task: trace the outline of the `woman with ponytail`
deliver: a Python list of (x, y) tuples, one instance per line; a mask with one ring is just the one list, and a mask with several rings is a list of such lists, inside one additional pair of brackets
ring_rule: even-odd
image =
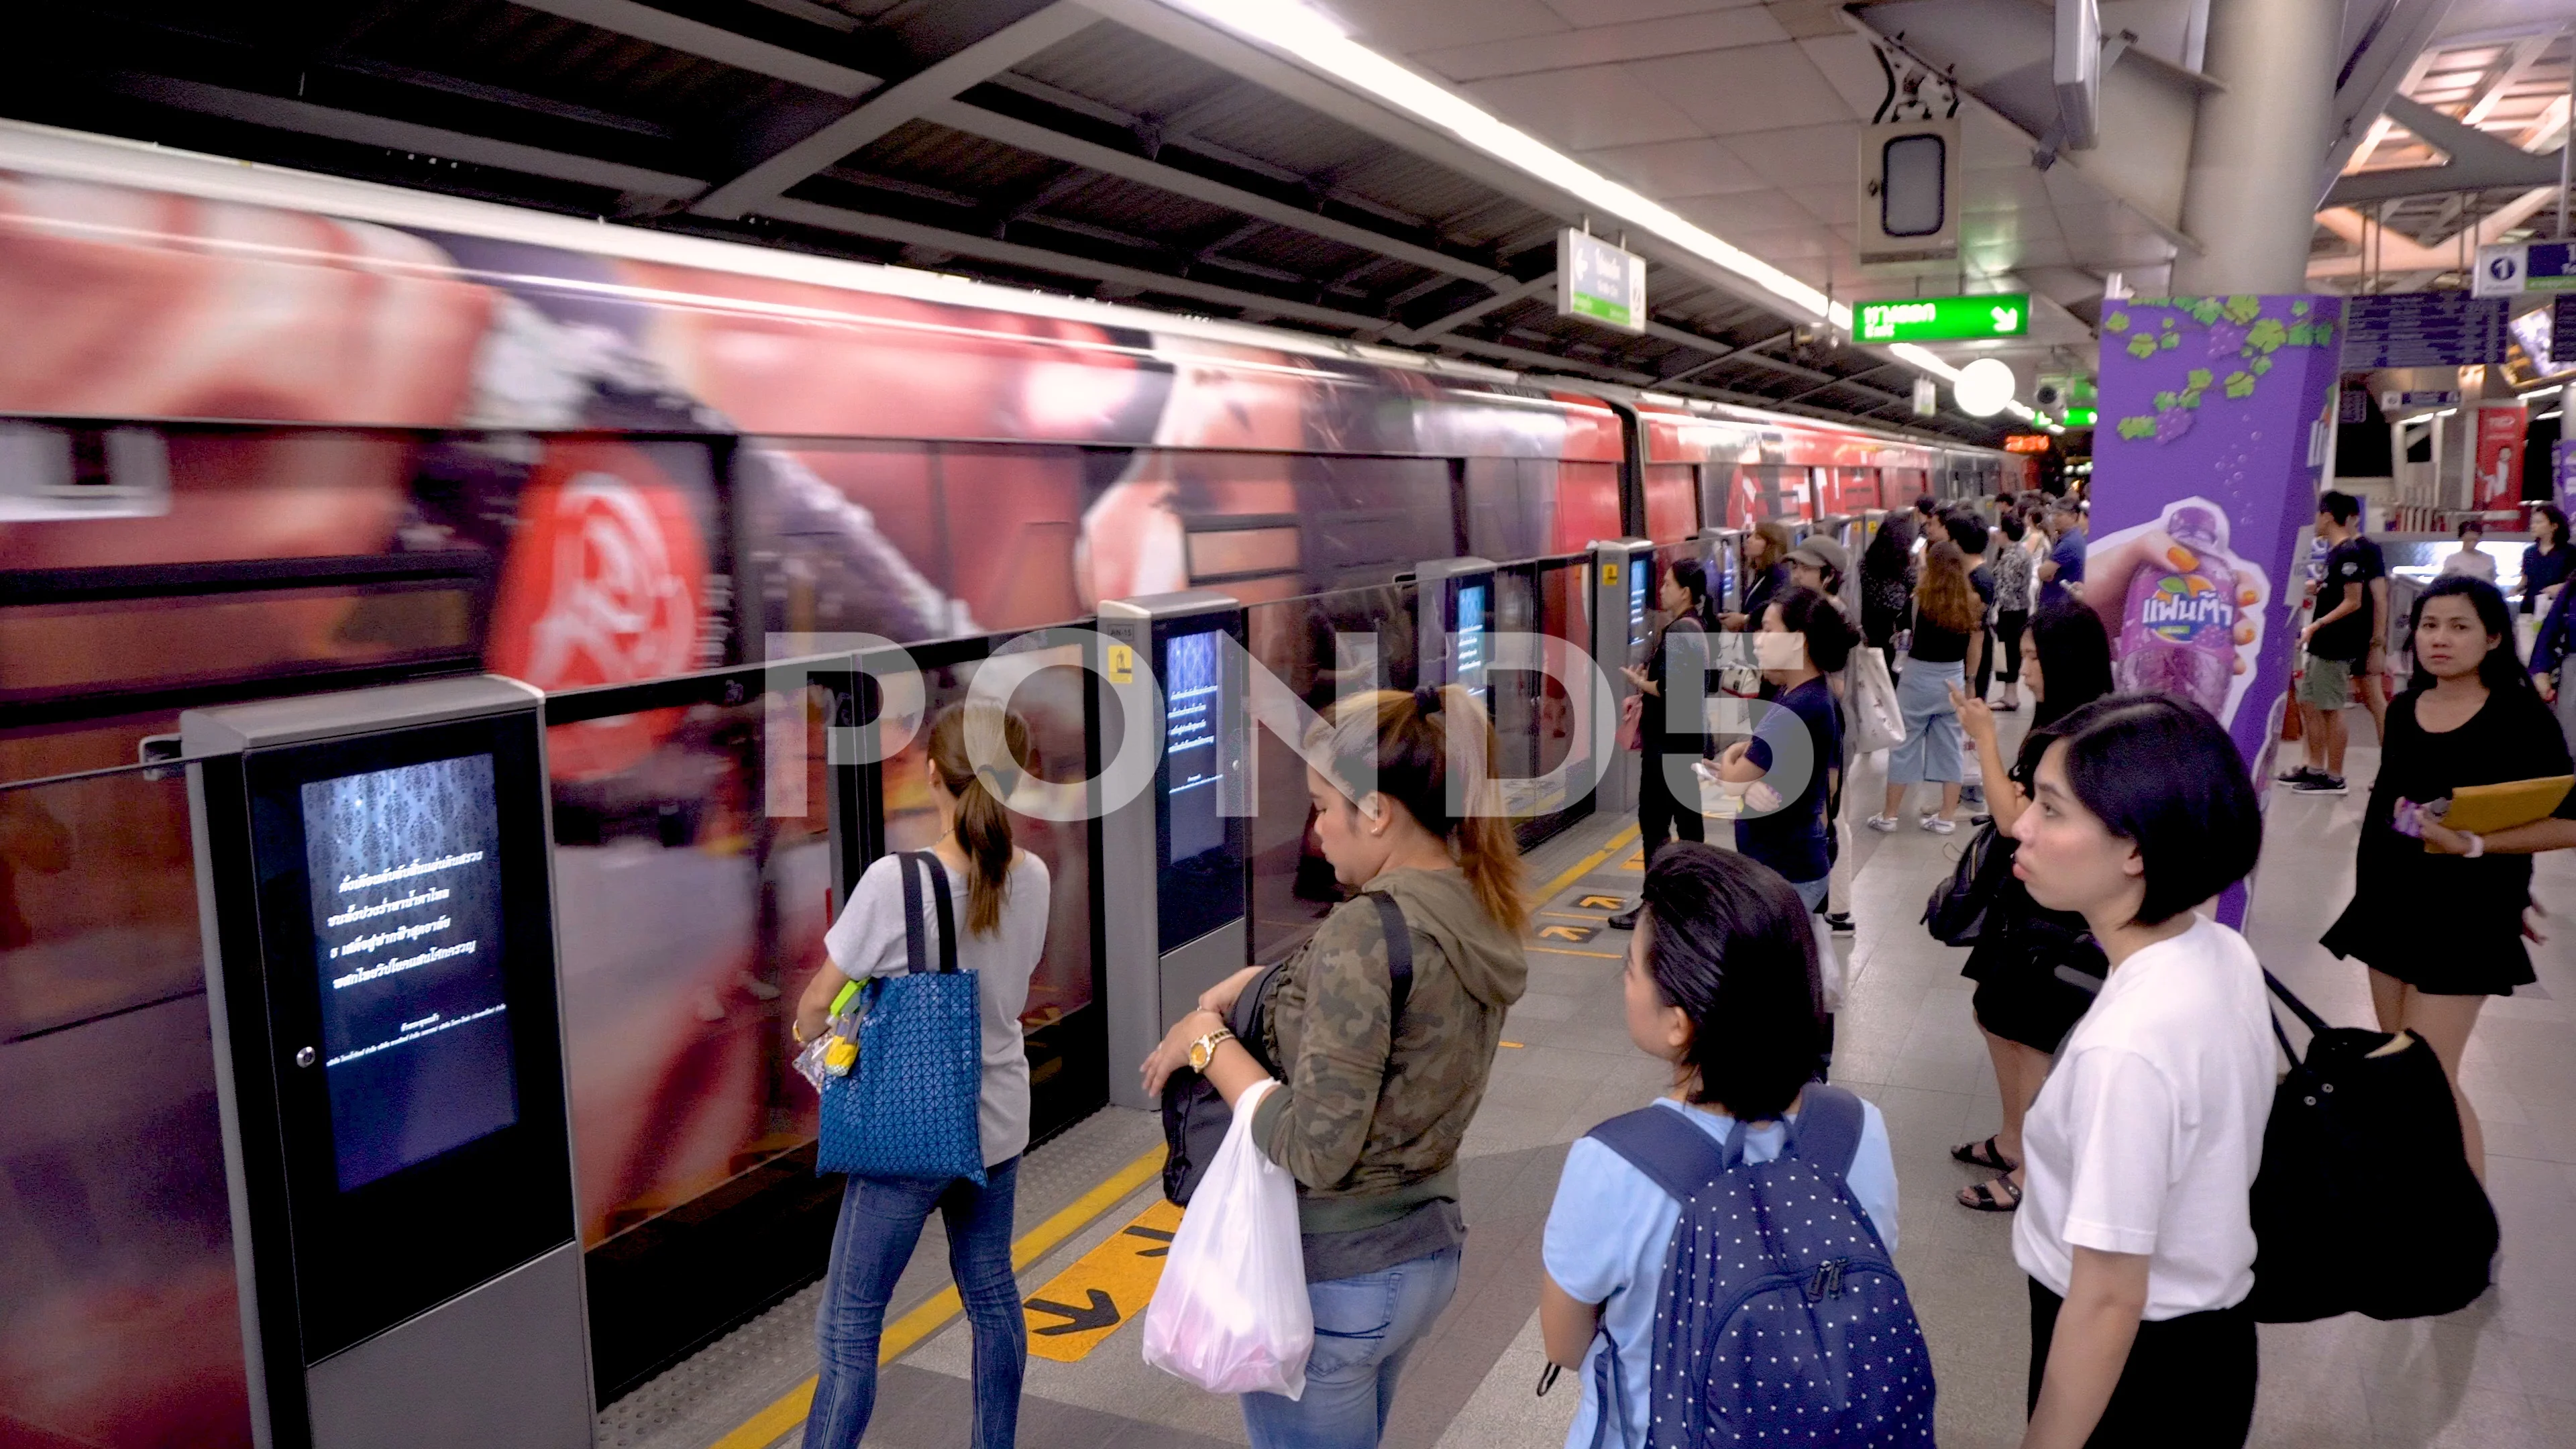
[[(1030, 752), (1027, 726), (1015, 715), (1001, 715), (999, 730), (1009, 758), (977, 766), (967, 747), (969, 705), (944, 709), (928, 729), (926, 778), (943, 832), (930, 849), (963, 905), (956, 950), (958, 968), (977, 972), (983, 1061), (978, 1109), (986, 1181), (848, 1178), (818, 1317), (819, 1377), (803, 1441), (807, 1449), (856, 1449), (872, 1413), (882, 1324), (888, 1304), (931, 1211), (943, 1216), (951, 1269), (973, 1329), (974, 1449), (1006, 1449), (1014, 1443), (1028, 1333), (1010, 1257), (1017, 1165), (1029, 1137), (1030, 1087), (1020, 1019), (1047, 933), (1050, 880), (1044, 861), (1014, 846), (1007, 799)], [(801, 1043), (821, 1033), (832, 1002), (847, 982), (904, 972), (908, 958), (902, 860), (890, 854), (868, 867), (824, 940), (830, 964), (817, 973), (800, 1000), (794, 1033)], [(925, 950), (938, 959), (938, 913), (927, 910)]]
[[(1516, 845), (1488, 771), (1495, 740), (1471, 691), (1454, 687), (1356, 695), (1337, 704), (1307, 743), (1308, 783), (1322, 849), (1342, 883), (1363, 893), (1337, 907), (1302, 950), (1276, 971), (1245, 970), (1209, 990), (1142, 1065), (1148, 1096), (1176, 1069), (1195, 1064), (1230, 1104), (1275, 1073), (1281, 1087), (1262, 1095), (1253, 1115), (1253, 1141), (1296, 1180), (1315, 1339), (1300, 1400), (1258, 1392), (1241, 1399), (1252, 1449), (1363, 1448), (1379, 1443), (1405, 1357), (1455, 1294), (1465, 1229), (1459, 1206), (1458, 1148), (1485, 1090), (1508, 1007), (1523, 993), (1527, 968), (1519, 936), (1527, 917)], [(1259, 1041), (1237, 1041), (1226, 1028), (1238, 998), (1259, 975)], [(1410, 979), (1399, 990), (1394, 962), (1410, 957)]]

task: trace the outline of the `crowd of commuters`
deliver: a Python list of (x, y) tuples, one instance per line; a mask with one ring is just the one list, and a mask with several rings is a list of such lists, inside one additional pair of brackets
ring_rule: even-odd
[[(1618, 978), (1630, 1040), (1670, 1074), (1664, 1094), (1571, 1147), (1544, 1230), (1540, 1321), (1550, 1372), (1576, 1371), (1582, 1398), (1568, 1446), (1646, 1444), (1661, 1416), (1716, 1412), (1745, 1335), (1786, 1320), (1678, 1314), (1671, 1301), (1696, 1252), (1722, 1275), (1746, 1241), (1709, 1226), (1696, 1172), (1745, 1192), (1822, 1191), (1847, 1212), (1836, 1270), (1884, 1280), (1853, 1291), (1865, 1355), (1829, 1324), (1798, 1340), (1879, 1444), (1930, 1443), (1931, 1368), (1895, 1269), (1897, 1174), (1879, 1108), (1823, 1083), (1832, 1048), (1829, 929), (1838, 929), (1854, 661), (1867, 649), (1895, 666), (1902, 726), (1875, 830), (1893, 830), (1914, 785), (1941, 787), (1923, 830), (1953, 832), (1969, 761), (1988, 791), (1980, 841), (2006, 860), (1964, 964), (2002, 1105), (1998, 1131), (1950, 1150), (1985, 1176), (1957, 1195), (1968, 1210), (2009, 1213), (2029, 1303), (2028, 1446), (2243, 1443), (2256, 1395), (2253, 1189), (2278, 1070), (2263, 974), (2244, 939), (2204, 910), (2253, 872), (2263, 828), (2248, 764), (2215, 718), (2175, 696), (2112, 692), (2111, 638), (2083, 595), (2083, 514), (2054, 501), (2007, 505), (1997, 523), (1929, 507), (1885, 522), (1855, 565), (1838, 541), (1757, 531), (1740, 610), (1726, 613), (1693, 559), (1658, 570), (1663, 627), (1634, 666), (1646, 865)], [(1528, 973), (1520, 938), (1529, 910), (1507, 821), (1471, 807), (1497, 745), (1471, 691), (1424, 688), (1337, 700), (1307, 743), (1313, 842), (1348, 898), (1281, 967), (1237, 972), (1178, 1019), (1140, 1069), (1150, 1093), (1193, 1070), (1231, 1106), (1257, 1088), (1250, 1140), (1293, 1179), (1314, 1336), (1302, 1396), (1240, 1396), (1255, 1449), (1378, 1444), (1407, 1358), (1455, 1296), (1466, 1235), (1457, 1158)], [(2539, 821), (2481, 834), (2451, 828), (2427, 801), (2576, 770), (2547, 701), (2557, 656), (2523, 663), (2512, 606), (2469, 530), (2460, 556), (2416, 598), (2405, 634), (2414, 674), (2387, 709), (2349, 903), (2322, 944), (2364, 966), (2381, 1028), (2421, 1035), (2449, 1076), (2470, 1165), (2483, 1171), (2482, 1134), (2458, 1070), (2484, 1000), (2534, 980), (2525, 944), (2534, 852), (2576, 847), (2576, 795)], [(1017, 1022), (1045, 933), (1046, 867), (1015, 847), (994, 778), (968, 762), (962, 711), (932, 722), (926, 782), (944, 831), (929, 853), (965, 904), (957, 954), (980, 977), (982, 1182), (850, 1179), (831, 1256), (808, 1446), (855, 1446), (870, 1416), (884, 1313), (924, 1222), (937, 1210), (974, 1341), (974, 1444), (1012, 1443), (1027, 1347), (1009, 1233), (1030, 1102)], [(2346, 495), (2326, 494), (2317, 521), (2326, 548), (2298, 691), (2309, 764), (2285, 779), (2314, 793), (2343, 790), (2342, 719), (2381, 642), (2386, 569)], [(797, 1036), (815, 1038), (846, 983), (904, 970), (908, 946), (900, 860), (872, 865), (825, 941), (831, 962), (800, 999)], [(1716, 751), (1708, 723), (1675, 715), (1666, 688), (1714, 662), (1711, 634), (1745, 632), (1763, 684), (1747, 736)], [(2524, 564), (2523, 616), (2564, 619), (2565, 523), (2547, 508)], [(1735, 798), (1734, 850), (1703, 842), (1701, 784)], [(2028, 689), (2028, 726), (2008, 760), (1998, 715), (2019, 712)], [(1707, 1382), (1669, 1381), (1676, 1332)]]

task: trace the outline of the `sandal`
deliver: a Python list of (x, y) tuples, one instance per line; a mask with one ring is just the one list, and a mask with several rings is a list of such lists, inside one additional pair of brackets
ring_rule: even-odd
[(2018, 1169), (2019, 1164), (2005, 1159), (2000, 1154), (1997, 1135), (1981, 1141), (1954, 1147), (1950, 1154), (1954, 1160), (1963, 1164), (1997, 1172), (2009, 1172)]
[(2013, 1183), (2009, 1175), (2002, 1175), (1983, 1183), (1973, 1184), (1958, 1191), (1957, 1199), (1961, 1205), (1975, 1211), (2005, 1213), (2014, 1212), (2021, 1203), (2024, 1191)]

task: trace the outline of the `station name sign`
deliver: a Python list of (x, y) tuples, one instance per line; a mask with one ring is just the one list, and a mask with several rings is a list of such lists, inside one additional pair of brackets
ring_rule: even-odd
[(2028, 293), (2001, 293), (1907, 299), (1861, 303), (1857, 309), (1856, 340), (1862, 343), (1885, 343), (1972, 340), (2026, 336), (2028, 332), (2030, 301)]
[(1566, 228), (1558, 233), (1558, 315), (1581, 317), (1626, 332), (1643, 332), (1646, 322), (1645, 259), (1578, 229)]

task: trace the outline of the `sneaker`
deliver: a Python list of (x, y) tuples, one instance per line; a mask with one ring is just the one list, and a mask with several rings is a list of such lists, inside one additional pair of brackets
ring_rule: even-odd
[(1871, 816), (1865, 822), (1867, 828), (1880, 833), (1891, 833), (1899, 828), (1899, 821), (1893, 816)]
[(2323, 777), (2321, 772), (2309, 765), (2304, 765), (2275, 776), (2277, 782), (2285, 785), (2298, 786)]
[(2310, 778), (2293, 784), (2291, 788), (2299, 794), (2340, 795), (2347, 793), (2348, 786), (2344, 779), (2319, 772)]
[(1840, 935), (1849, 935), (1854, 933), (1856, 928), (1853, 916), (1849, 912), (1827, 913), (1824, 918), (1832, 933)]
[(1954, 833), (1957, 827), (1955, 821), (1935, 815), (1927, 815), (1920, 820), (1920, 827), (1927, 832), (1942, 835)]
[(1976, 806), (1985, 804), (1983, 789), (1979, 786), (1965, 786), (1962, 791), (1962, 803), (1971, 806)]

